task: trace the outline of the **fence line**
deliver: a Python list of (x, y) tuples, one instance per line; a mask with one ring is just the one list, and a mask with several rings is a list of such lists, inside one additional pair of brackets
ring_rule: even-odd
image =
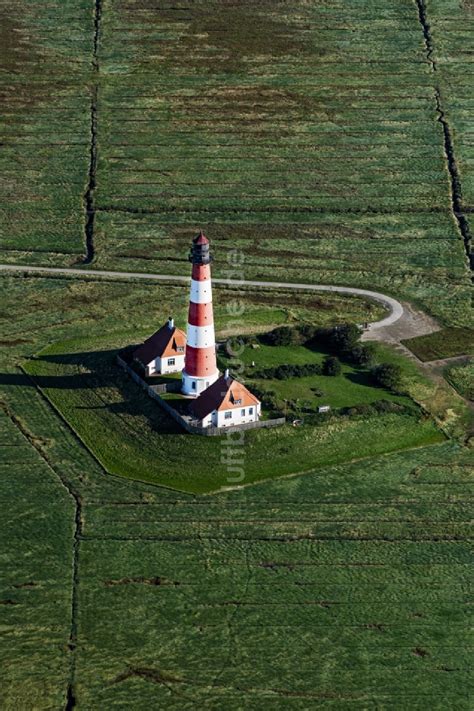
[(271, 428), (283, 425), (286, 421), (285, 417), (282, 417), (269, 420), (263, 420), (224, 427), (203, 427), (190, 417), (179, 413), (160, 396), (160, 393), (169, 392), (176, 392), (178, 388), (176, 382), (153, 385), (148, 385), (138, 373), (129, 366), (124, 359), (117, 355), (117, 362), (148, 395), (153, 399), (179, 424), (189, 433), (194, 434), (208, 436), (217, 436), (238, 431), (262, 428)]

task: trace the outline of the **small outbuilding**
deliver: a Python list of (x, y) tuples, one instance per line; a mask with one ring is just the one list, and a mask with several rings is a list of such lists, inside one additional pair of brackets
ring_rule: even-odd
[(203, 428), (212, 426), (219, 427), (234, 426), (258, 421), (261, 413), (261, 403), (245, 386), (230, 376), (228, 369), (220, 377), (197, 397), (190, 406), (191, 413), (200, 423)]
[(158, 374), (165, 374), (179, 372), (183, 371), (186, 342), (186, 333), (174, 325), (174, 320), (170, 317), (167, 323), (164, 325), (135, 350), (133, 354), (133, 359), (143, 367), (147, 376)]

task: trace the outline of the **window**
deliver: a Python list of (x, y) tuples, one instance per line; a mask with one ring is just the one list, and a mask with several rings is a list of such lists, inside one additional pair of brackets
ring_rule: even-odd
[(240, 405), (242, 403), (242, 399), (236, 399), (234, 400), (233, 401), (235, 405)]
[(227, 411), (224, 416), (226, 420), (232, 418), (232, 411)]
[(246, 412), (244, 407), (241, 411), (241, 416), (245, 416)]
[(169, 366), (171, 366), (175, 365), (175, 358), (168, 358), (168, 361), (167, 362)]
[(177, 346), (177, 352), (182, 353), (180, 352), (184, 352), (184, 346)]
[(249, 407), (249, 413), (247, 414), (252, 415), (253, 413), (253, 407)]
[(196, 388), (196, 383), (194, 380), (192, 383), (192, 389), (195, 390)]

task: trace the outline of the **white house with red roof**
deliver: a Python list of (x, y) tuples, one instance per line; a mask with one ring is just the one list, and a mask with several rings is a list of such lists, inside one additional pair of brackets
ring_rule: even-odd
[(183, 371), (184, 365), (186, 342), (186, 336), (185, 332), (175, 326), (174, 320), (170, 317), (167, 323), (164, 325), (135, 350), (133, 354), (133, 359), (143, 367), (147, 376), (158, 374), (165, 374), (179, 372)]
[(234, 426), (258, 421), (261, 413), (261, 402), (245, 386), (230, 376), (228, 369), (224, 374), (198, 396), (190, 405), (191, 414), (197, 419), (202, 427), (207, 427), (211, 426), (220, 427)]

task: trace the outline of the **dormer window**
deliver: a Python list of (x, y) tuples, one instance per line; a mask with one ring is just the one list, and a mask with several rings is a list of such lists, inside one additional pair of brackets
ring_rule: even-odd
[(176, 350), (178, 351), (176, 352), (184, 352), (184, 346), (177, 346)]
[(234, 399), (233, 402), (235, 405), (241, 405), (242, 401), (241, 397), (240, 399)]

